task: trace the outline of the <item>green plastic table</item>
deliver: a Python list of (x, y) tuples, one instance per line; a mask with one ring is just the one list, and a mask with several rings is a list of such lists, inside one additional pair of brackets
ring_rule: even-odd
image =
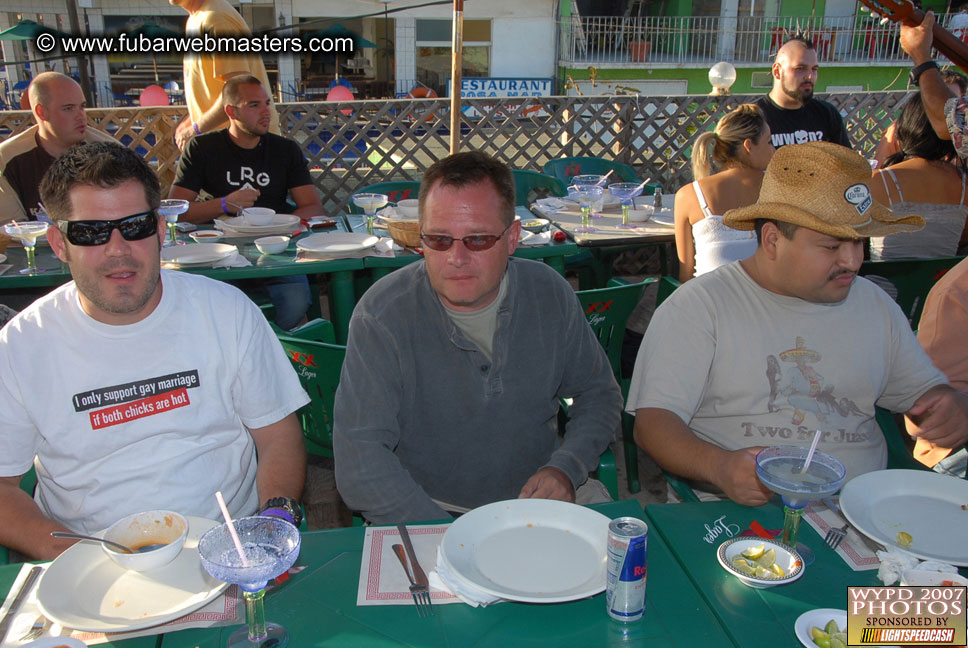
[[(480, 609), (461, 604), (435, 605), (435, 616), (419, 617), (413, 606), (356, 606), (364, 529), (359, 527), (305, 533), (298, 563), (308, 567), (265, 596), (267, 620), (283, 624), (290, 633), (290, 645), (300, 648), (330, 646), (345, 648), (360, 646), (478, 647), (647, 645), (657, 647), (688, 646), (727, 646), (731, 643), (697, 591), (682, 574), (668, 547), (657, 535), (649, 534), (648, 556), (647, 606), (643, 620), (627, 625), (611, 621), (605, 609), (604, 593), (581, 601), (557, 604), (503, 603)], [(188, 629), (164, 635), (163, 648), (222, 648), (232, 627), (208, 629)], [(594, 506), (610, 518), (628, 515), (643, 517), (641, 506), (633, 500)]]
[[(754, 519), (771, 530), (782, 529), (782, 504), (778, 497), (762, 507), (745, 507), (730, 501), (649, 505), (646, 511), (651, 530), (669, 545), (682, 570), (701, 594), (721, 625), (735, 644), (747, 648), (801, 645), (794, 631), (795, 620), (803, 613), (816, 608), (847, 609), (847, 586), (883, 585), (876, 577), (877, 571), (853, 571), (804, 520), (800, 526), (800, 540), (814, 551), (816, 559), (796, 582), (767, 589), (749, 588), (722, 568), (717, 559), (717, 548), (730, 537), (723, 528), (732, 526), (731, 531), (746, 531)], [(717, 529), (721, 531), (709, 543), (706, 539)]]

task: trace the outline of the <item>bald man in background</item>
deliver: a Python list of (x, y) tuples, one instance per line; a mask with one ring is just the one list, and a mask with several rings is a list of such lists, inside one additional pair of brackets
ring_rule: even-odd
[(825, 101), (812, 97), (818, 76), (819, 65), (817, 53), (811, 40), (797, 36), (785, 42), (778, 51), (772, 68), (773, 86), (769, 94), (759, 98), (755, 102), (764, 112), (772, 134), (772, 143), (776, 149), (789, 144), (800, 144), (813, 141), (826, 141), (850, 147), (849, 139), (841, 116), (836, 107)]
[(116, 141), (113, 137), (88, 125), (85, 112), (86, 104), (81, 87), (72, 78), (57, 72), (45, 72), (36, 76), (27, 89), (35, 124), (23, 132), (0, 143), (0, 224), (15, 220), (36, 220), (40, 202), (39, 187), (41, 179), (55, 160), (73, 146), (82, 142)]

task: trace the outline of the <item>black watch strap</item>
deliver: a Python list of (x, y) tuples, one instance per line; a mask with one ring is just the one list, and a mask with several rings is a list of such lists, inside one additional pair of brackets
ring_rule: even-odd
[(294, 526), (299, 527), (303, 518), (301, 506), (297, 500), (287, 497), (277, 497), (268, 499), (260, 510), (260, 514), (272, 508), (280, 509), (286, 512), (292, 517)]
[(913, 68), (910, 73), (909, 81), (911, 86), (919, 87), (920, 76), (926, 71), (930, 69), (940, 69), (935, 61), (931, 60), (921, 64)]

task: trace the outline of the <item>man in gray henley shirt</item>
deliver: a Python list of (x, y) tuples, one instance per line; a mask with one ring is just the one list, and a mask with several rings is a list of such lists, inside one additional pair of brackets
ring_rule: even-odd
[[(378, 281), (362, 298), (351, 319), (346, 358), (335, 403), (334, 450), (337, 486), (346, 505), (378, 524), (438, 518), (495, 501), (526, 496), (571, 501), (611, 439), (618, 423), (623, 400), (603, 350), (593, 333), (569, 284), (545, 264), (509, 257), (516, 249), (521, 225), (514, 221), (515, 192), (512, 175), (505, 165), (479, 152), (467, 152), (446, 157), (426, 171), (420, 193), (420, 218), (425, 258)], [(563, 440), (558, 436), (557, 415), (560, 398), (574, 398)]]

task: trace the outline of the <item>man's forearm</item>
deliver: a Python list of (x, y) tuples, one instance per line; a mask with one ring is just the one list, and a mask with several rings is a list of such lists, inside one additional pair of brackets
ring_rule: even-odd
[(670, 411), (657, 408), (645, 408), (637, 410), (634, 431), (635, 440), (664, 470), (685, 478), (710, 483), (717, 483), (716, 468), (724, 462), (727, 454), (726, 450), (700, 439), (692, 432), (679, 416)]
[(258, 454), (257, 483), (260, 504), (271, 498), (284, 497), (300, 500), (305, 482), (306, 462), (306, 454), (300, 426), (293, 413), (278, 422), (259, 429), (250, 431), (255, 441)]
[(68, 531), (65, 527), (45, 517), (33, 499), (25, 492), (19, 488), (19, 478), (5, 478), (0, 481), (0, 544), (14, 550), (27, 557), (40, 560), (52, 560), (77, 541), (51, 538), (50, 532), (55, 530)]

